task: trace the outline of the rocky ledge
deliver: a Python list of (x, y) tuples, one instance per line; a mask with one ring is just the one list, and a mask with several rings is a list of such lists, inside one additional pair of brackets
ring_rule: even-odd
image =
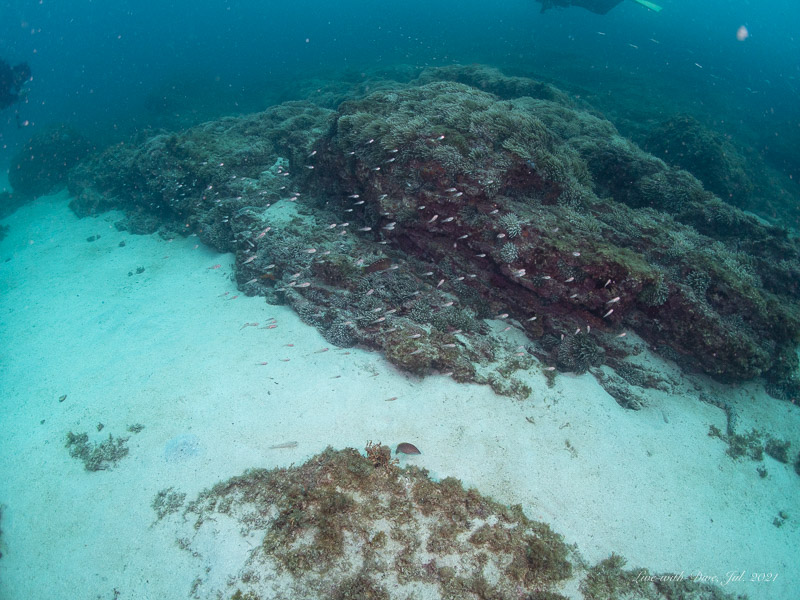
[[(334, 344), (379, 347), (393, 363), (416, 373), (448, 372), (458, 379), (491, 383), (497, 391), (523, 397), (528, 392), (510, 374), (535, 365), (580, 373), (602, 364), (619, 366), (631, 349), (623, 334), (633, 330), (665, 357), (724, 381), (743, 381), (764, 375), (774, 395), (796, 397), (797, 345), (800, 335), (800, 246), (784, 229), (769, 225), (712, 195), (693, 175), (668, 165), (621, 136), (610, 122), (551, 86), (477, 66), (427, 69), (409, 83), (380, 81), (379, 91), (342, 102), (335, 111), (307, 102), (289, 102), (255, 115), (222, 119), (178, 133), (155, 135), (139, 144), (114, 147), (74, 168), (69, 179), (74, 211), (82, 215), (118, 207), (129, 215), (121, 225), (134, 231), (198, 236), (217, 250), (236, 252), (236, 280), (245, 292), (290, 305)], [(528, 343), (514, 345), (501, 333), (508, 327), (525, 332)]]

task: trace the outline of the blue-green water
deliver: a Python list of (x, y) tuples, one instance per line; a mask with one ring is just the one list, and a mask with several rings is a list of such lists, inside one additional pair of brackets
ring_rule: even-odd
[[(434, 481), (451, 476), (546, 523), (584, 553), (588, 567), (617, 551), (636, 569), (725, 584), (725, 591), (761, 599), (790, 600), (800, 581), (793, 567), (800, 544), (797, 373), (782, 373), (769, 396), (761, 379), (730, 384), (687, 373), (634, 333), (640, 323), (601, 320), (623, 310), (614, 291), (595, 309), (596, 325), (561, 331), (561, 341), (592, 333), (623, 345), (656, 381), (637, 387), (643, 406), (622, 408), (588, 375), (538, 363), (520, 378), (533, 389), (526, 399), (459, 382), (444, 368), (420, 379), (394, 368), (373, 347), (338, 348), (310, 324), (318, 307), (301, 315), (243, 292), (252, 282), (282, 283), (267, 271), (241, 277), (250, 249), (223, 255), (172, 228), (146, 237), (121, 226), (122, 211), (76, 218), (64, 192), (0, 211), (0, 598), (243, 598), (237, 587), (280, 578), (258, 561), (262, 541), (241, 524), (256, 521), (213, 514), (204, 524), (180, 513), (201, 491), (250, 469), (297, 466), (331, 445), (365, 450), (366, 442), (415, 443), (423, 452), (399, 460), (428, 469)], [(577, 7), (542, 12), (534, 0), (382, 3), (368, 0), (273, 2), (49, 2), (0, 4), (0, 60), (29, 63), (32, 74), (22, 101), (0, 111), (0, 169), (5, 170), (31, 136), (66, 123), (99, 150), (120, 143), (132, 148), (155, 135), (312, 96), (316, 80), (322, 90), (367, 91), (385, 75), (405, 83), (426, 67), (476, 63), (549, 83), (569, 94), (581, 109), (611, 121), (622, 135), (644, 146), (660, 124), (687, 114), (735, 148), (757, 188), (739, 208), (795, 233), (800, 213), (800, 4), (787, 0), (769, 2), (661, 0), (658, 13), (626, 0), (602, 17)], [(405, 588), (394, 578), (393, 596), (375, 596), (363, 586), (346, 596), (338, 573), (315, 590), (277, 598), (539, 598), (532, 595), (481, 595), (477, 584), (439, 593)], [(675, 246), (644, 258), (658, 266), (682, 242), (730, 258), (725, 274), (746, 265), (745, 281), (760, 281), (732, 230), (718, 233), (723, 242), (675, 235)], [(494, 305), (484, 327), (503, 339), (511, 356), (521, 356), (528, 343), (519, 313)], [(725, 293), (748, 294), (701, 277), (700, 268), (670, 271), (662, 305), (685, 279), (725, 307)], [(267, 214), (275, 234), (284, 226), (300, 239), (308, 208), (287, 193)], [(797, 259), (777, 257), (786, 280), (767, 282), (784, 297), (799, 287)], [(745, 306), (720, 321), (754, 336)], [(288, 487), (299, 511), (315, 505), (310, 490)], [(283, 158), (264, 166), (263, 187), (284, 174)], [(556, 591), (573, 600), (593, 597), (574, 582)], [(759, 330), (788, 348), (781, 322)], [(317, 228), (342, 228), (345, 218), (325, 213)], [(380, 262), (371, 254), (347, 257), (360, 269)], [(303, 238), (302, 249), (322, 261), (323, 246)], [(316, 150), (301, 155), (308, 167), (325, 164)], [(259, 225), (245, 243), (255, 248), (268, 229)], [(723, 439), (735, 426), (741, 457)], [(656, 301), (636, 318), (657, 321)], [(442, 574), (428, 555), (422, 574)], [(577, 265), (583, 247), (575, 246), (567, 258)], [(354, 149), (380, 146), (365, 138)], [(289, 511), (285, 523), (307, 519)], [(302, 281), (286, 272), (286, 286)], [(375, 531), (364, 538), (379, 547)]]
[[(33, 72), (28, 101), (20, 110), (21, 117), (40, 127), (52, 122), (70, 121), (103, 142), (114, 141), (151, 123), (153, 106), (174, 88), (201, 99), (207, 115), (261, 109), (272, 88), (305, 77), (361, 70), (400, 63), (432, 65), (479, 62), (529, 73), (545, 73), (576, 85), (602, 85), (602, 71), (624, 72), (627, 81), (616, 84), (615, 95), (656, 83), (670, 94), (650, 101), (656, 105), (692, 101), (718, 114), (718, 118), (759, 132), (754, 142), (765, 147), (782, 135), (797, 141), (800, 104), (800, 37), (797, 33), (800, 7), (790, 0), (763, 2), (708, 0), (701, 2), (665, 0), (658, 15), (627, 0), (603, 17), (578, 8), (540, 13), (538, 3), (528, 0), (493, 3), (463, 1), (378, 3), (373, 1), (301, 2), (124, 2), (107, 6), (92, 2), (3, 2), (0, 24), (0, 57), (12, 63), (28, 61)], [(31, 131), (18, 131), (11, 110), (2, 113), (2, 161)], [(797, 161), (782, 156), (775, 159), (797, 179)], [(738, 42), (736, 33), (742, 25), (748, 28), (749, 38)], [(191, 110), (186, 103), (177, 110)]]

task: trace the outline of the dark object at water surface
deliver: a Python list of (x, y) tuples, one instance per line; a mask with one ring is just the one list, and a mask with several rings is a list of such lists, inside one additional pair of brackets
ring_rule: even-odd
[[(551, 8), (562, 7), (579, 6), (594, 13), (604, 15), (624, 0), (537, 0), (542, 6), (541, 13)], [(660, 12), (663, 8), (647, 0), (632, 0), (636, 3), (655, 12)]]
[(560, 7), (579, 6), (597, 14), (605, 14), (623, 1), (621, 0), (538, 0), (542, 5), (541, 13), (551, 8)]
[(403, 442), (398, 445), (396, 449), (396, 454), (401, 453), (411, 455), (416, 455), (421, 454), (420, 450), (417, 447), (410, 443)]

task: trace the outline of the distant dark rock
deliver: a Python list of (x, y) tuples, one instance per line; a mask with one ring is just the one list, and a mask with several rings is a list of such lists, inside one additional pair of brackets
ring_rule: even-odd
[(706, 127), (693, 117), (688, 115), (679, 115), (661, 123), (654, 128), (644, 145), (644, 149), (674, 166), (686, 170), (703, 182), (705, 187), (725, 201), (744, 209), (749, 208), (754, 186), (747, 173), (745, 159), (726, 138)]
[(57, 190), (65, 184), (68, 171), (91, 152), (92, 146), (89, 141), (76, 131), (67, 125), (59, 125), (35, 134), (11, 160), (8, 177), (15, 194), (28, 198), (40, 196)]

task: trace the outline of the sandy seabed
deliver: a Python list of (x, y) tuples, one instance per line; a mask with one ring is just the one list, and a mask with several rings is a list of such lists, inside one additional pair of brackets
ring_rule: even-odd
[[(434, 478), (452, 476), (505, 504), (521, 504), (529, 517), (547, 522), (593, 564), (615, 552), (628, 558), (628, 566), (727, 579), (729, 573), (745, 573), (744, 582), (731, 582), (724, 591), (747, 594), (754, 599), (791, 599), (800, 585), (796, 556), (800, 543), (800, 479), (791, 467), (765, 457), (766, 479), (756, 472), (757, 462), (729, 459), (724, 443), (707, 435), (710, 424), (725, 430), (725, 415), (719, 408), (696, 400), (699, 387), (722, 397), (736, 407), (742, 432), (755, 427), (792, 442), (792, 457), (800, 447), (800, 409), (767, 396), (758, 384), (730, 387), (686, 376), (653, 357), (640, 357), (675, 382), (672, 393), (649, 391), (649, 404), (641, 411), (623, 410), (590, 376), (559, 375), (552, 389), (538, 370), (524, 376), (534, 392), (523, 402), (495, 395), (488, 386), (459, 384), (442, 375), (418, 379), (397, 371), (376, 352), (334, 348), (290, 310), (239, 294), (231, 277), (233, 256), (214, 253), (193, 237), (135, 236), (115, 228), (120, 212), (79, 220), (70, 212), (64, 194), (37, 199), (4, 221), (10, 228), (0, 247), (0, 481), (1, 527), (0, 597), (9, 600), (39, 598), (185, 598), (203, 565), (176, 545), (174, 530), (154, 525), (153, 497), (170, 486), (191, 496), (250, 467), (298, 465), (327, 446), (364, 448), (367, 441), (415, 443), (423, 454), (401, 459), (428, 468)], [(127, 436), (130, 453), (112, 469), (89, 473), (68, 451), (64, 441), (68, 432), (87, 432), (92, 441)], [(777, 573), (775, 582), (749, 581), (760, 573)], [(781, 510), (789, 517), (781, 528), (772, 523)], [(134, 423), (145, 426), (138, 434), (127, 431)]]

